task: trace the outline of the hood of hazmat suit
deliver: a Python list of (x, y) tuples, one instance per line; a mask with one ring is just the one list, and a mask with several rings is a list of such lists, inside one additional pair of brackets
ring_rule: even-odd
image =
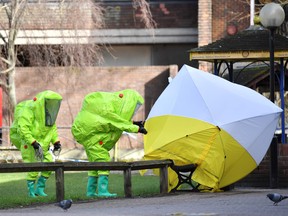
[(50, 142), (55, 143), (58, 139), (57, 128), (55, 124), (62, 100), (62, 96), (55, 92), (47, 90), (36, 95), (33, 100), (29, 100), (20, 102), (15, 108), (14, 117), (14, 121), (11, 127), (10, 134), (11, 142), (18, 148), (20, 147), (21, 143), (30, 144), (36, 140), (43, 145), (48, 147)]

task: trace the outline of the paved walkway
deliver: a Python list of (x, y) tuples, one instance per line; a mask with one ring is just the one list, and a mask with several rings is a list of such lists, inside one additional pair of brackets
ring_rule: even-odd
[(53, 204), (42, 205), (30, 207), (4, 210), (0, 210), (0, 215), (7, 216), (13, 215), (38, 216), (42, 216), (51, 215), (56, 216), (60, 215), (95, 216), (159, 216), (185, 216), (198, 215), (205, 216), (209, 215), (230, 216), (244, 215), (251, 216), (288, 216), (288, 199), (282, 201), (276, 207), (266, 196), (267, 193), (276, 192), (284, 195), (288, 195), (288, 189), (247, 189), (241, 188), (226, 192), (216, 193), (205, 193), (179, 192), (175, 194), (169, 194), (166, 196), (153, 197), (147, 198), (123, 198), (94, 200), (89, 202), (73, 203), (72, 207), (66, 212)]

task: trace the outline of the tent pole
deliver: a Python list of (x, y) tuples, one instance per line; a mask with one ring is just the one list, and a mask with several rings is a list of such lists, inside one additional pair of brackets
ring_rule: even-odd
[(284, 96), (285, 90), (285, 80), (284, 65), (284, 61), (282, 57), (280, 60), (280, 91), (281, 105), (281, 109), (284, 111), (281, 114), (281, 131), (282, 129), (281, 138), (281, 144), (286, 143), (286, 139), (285, 124), (285, 100)]
[[(276, 138), (274, 133), (274, 136), (271, 142), (270, 149), (270, 187), (273, 188), (277, 188), (278, 186), (278, 147), (277, 136)], [(270, 99), (272, 103), (275, 103), (275, 77), (274, 58), (274, 40), (275, 32), (276, 28), (269, 28), (269, 38), (270, 58)]]
[(233, 63), (231, 60), (229, 67), (228, 65), (229, 73), (229, 80), (234, 83), (234, 79), (233, 68)]
[(215, 58), (214, 63), (214, 75), (217, 75), (218, 77), (219, 73), (217, 64), (217, 60)]

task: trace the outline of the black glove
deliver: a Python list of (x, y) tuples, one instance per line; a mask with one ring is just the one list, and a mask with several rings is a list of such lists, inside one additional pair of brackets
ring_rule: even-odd
[(147, 134), (147, 130), (142, 126), (140, 126), (138, 132), (143, 134)]
[(42, 146), (36, 141), (35, 141), (31, 144), (35, 150), (36, 150), (40, 149), (38, 148)]
[(35, 141), (30, 145), (32, 145), (35, 151), (35, 158), (40, 161), (43, 161), (44, 157), (43, 152), (43, 150), (40, 144), (36, 141)]
[(140, 127), (144, 127), (144, 125), (145, 121), (133, 121), (133, 124), (136, 125)]
[(53, 151), (59, 151), (57, 150), (61, 149), (61, 145), (60, 142), (56, 142), (54, 145), (54, 147)]

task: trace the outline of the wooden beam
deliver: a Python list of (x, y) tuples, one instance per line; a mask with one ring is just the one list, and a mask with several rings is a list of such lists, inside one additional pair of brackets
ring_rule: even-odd
[[(211, 51), (213, 52), (191, 52), (189, 53), (190, 59), (190, 61), (194, 60), (209, 61), (213, 62), (215, 60), (226, 60), (249, 61), (257, 59), (262, 60), (269, 60), (270, 56), (269, 51), (250, 51), (224, 52), (215, 52)], [(284, 51), (275, 51), (275, 60), (282, 58), (288, 58), (288, 52)]]

